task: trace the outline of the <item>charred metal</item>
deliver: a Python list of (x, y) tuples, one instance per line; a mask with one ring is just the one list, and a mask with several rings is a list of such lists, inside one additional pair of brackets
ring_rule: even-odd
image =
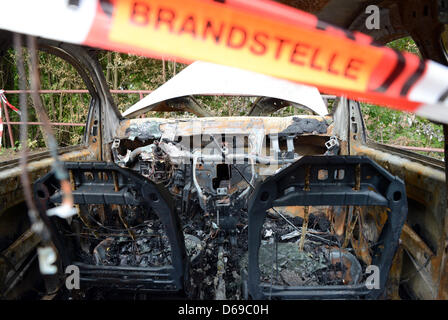
[[(191, 81), (174, 76), (158, 94), (147, 96), (121, 114), (112, 99), (94, 49), (39, 39), (39, 49), (62, 58), (72, 65), (83, 80), (92, 98), (82, 146), (60, 150), (60, 157), (69, 176), (76, 215), (65, 217), (47, 214), (63, 202), (63, 188), (51, 166), (52, 160), (47, 152), (32, 156), (28, 167), (40, 220), (52, 237), (45, 255), (39, 252), (42, 241), (28, 220), (17, 160), (1, 163), (0, 174), (0, 235), (0, 293), (3, 298), (66, 299), (152, 298), (161, 296), (200, 299), (396, 299), (404, 298), (448, 299), (448, 256), (445, 163), (418, 154), (373, 142), (368, 139), (360, 104), (347, 98), (321, 95), (317, 89), (292, 83), (279, 85), (273, 78), (263, 87), (248, 74), (206, 63), (194, 63), (182, 71)], [(279, 1), (316, 13), (318, 17), (340, 27), (368, 32), (381, 44), (411, 34), (424, 56), (446, 64), (440, 41), (441, 22), (445, 22), (446, 10), (439, 10), (436, 1), (377, 1), (385, 27), (380, 30), (365, 30), (363, 20), (366, 1), (322, 1), (306, 2), (285, 0)], [(197, 103), (193, 95), (225, 93), (255, 97), (247, 116), (215, 117)], [(80, 289), (70, 290), (64, 286), (65, 269), (74, 265), (80, 269)], [(147, 113), (152, 112), (190, 111), (196, 117), (174, 118), (149, 118)], [(303, 114), (285, 117), (271, 115), (285, 107), (306, 109)], [(11, 46), (11, 34), (1, 31), (0, 52)], [(370, 288), (367, 284), (371, 267), (379, 269), (379, 281)], [(41, 264), (57, 272), (40, 275)], [(51, 264), (51, 253), (55, 254), (56, 262)], [(437, 12), (441, 21), (431, 18)], [(276, 90), (285, 86), (292, 90)]]

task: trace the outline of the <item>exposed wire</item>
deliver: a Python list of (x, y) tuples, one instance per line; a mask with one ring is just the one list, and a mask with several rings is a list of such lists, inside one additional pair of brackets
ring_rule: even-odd
[[(98, 225), (98, 226), (110, 231), (117, 232), (123, 231), (127, 231), (127, 229), (125, 228), (114, 228), (106, 226), (102, 223), (95, 219), (95, 218), (88, 210), (87, 215), (94, 223)], [(143, 222), (143, 223), (133, 226), (129, 226), (129, 229), (137, 229), (143, 227), (148, 226), (147, 222)], [(90, 229), (89, 227), (88, 229)]]
[(73, 199), (71, 185), (69, 181), (69, 177), (67, 172), (59, 159), (58, 150), (58, 145), (53, 133), (49, 119), (44, 109), (39, 95), (40, 81), (38, 66), (36, 38), (32, 36), (27, 36), (27, 43), (30, 53), (30, 63), (29, 72), (31, 79), (31, 95), (34, 107), (43, 124), (43, 127), (47, 136), (48, 144), (53, 160), (52, 166), (55, 172), (56, 178), (60, 181), (61, 189), (63, 193), (63, 198), (61, 206), (65, 210), (73, 209)]
[(27, 166), (28, 158), (28, 140), (27, 136), (28, 128), (27, 124), (28, 118), (26, 89), (26, 76), (24, 64), (22, 44), (22, 39), (20, 34), (14, 33), (13, 39), (15, 51), (18, 74), (18, 80), (20, 92), (19, 97), (19, 102), (21, 113), (20, 119), (23, 124), (20, 127), (20, 139), (21, 143), (20, 160), (19, 160), (21, 171), (21, 181), (23, 188), (24, 199), (28, 208), (28, 214), (33, 230), (39, 234), (43, 239), (48, 238), (44, 231), (44, 227), (42, 222), (38, 216), (38, 210), (33, 200), (30, 179)]
[[(302, 229), (296, 226), (291, 222), (286, 217), (273, 207), (272, 210), (277, 214), (284, 220), (292, 227), (297, 231), (301, 233)], [(313, 237), (320, 240), (330, 244), (337, 245), (337, 243), (333, 241), (324, 238), (311, 233), (310, 232), (307, 232), (307, 236)], [(248, 184), (254, 191), (255, 189), (255, 188), (252, 183), (248, 180), (236, 166), (233, 166), (240, 175)]]

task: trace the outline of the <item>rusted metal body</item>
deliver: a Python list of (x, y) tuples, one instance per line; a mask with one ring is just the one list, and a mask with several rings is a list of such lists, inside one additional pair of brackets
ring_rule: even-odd
[[(16, 205), (24, 201), (23, 192), (20, 180), (21, 169), (17, 166), (16, 167), (4, 170), (0, 170), (0, 192), (1, 196), (0, 207), (0, 217), (3, 212)], [(45, 157), (44, 159), (30, 162), (28, 166), (28, 170), (31, 178), (33, 181), (50, 171), (53, 160), (49, 157)], [(85, 149), (64, 153), (60, 157), (62, 161), (88, 160), (92, 158), (93, 154), (89, 149), (85, 148)]]
[(0, 259), (3, 261), (0, 264), (0, 292), (2, 292), (2, 296), (6, 296), (9, 292), (13, 290), (16, 279), (16, 272), (25, 261), (33, 252), (41, 240), (39, 236), (30, 229), (27, 229), (19, 238), (0, 254)]
[[(237, 220), (246, 213), (248, 196), (257, 190), (257, 184), (274, 177), (305, 156), (331, 157), (336, 155), (349, 157), (365, 156), (405, 183), (408, 211), (397, 251), (391, 263), (385, 298), (448, 299), (448, 223), (445, 163), (412, 152), (368, 141), (359, 103), (342, 97), (334, 100), (330, 115), (303, 115), (291, 117), (268, 117), (271, 113), (289, 105), (288, 101), (259, 96), (248, 117), (215, 117), (184, 96), (174, 101), (159, 101), (143, 111), (186, 111), (195, 114), (198, 118), (173, 119), (153, 118), (126, 119), (117, 111), (97, 60), (82, 47), (42, 40), (39, 48), (63, 58), (72, 64), (86, 84), (87, 91), (92, 97), (83, 144), (77, 150), (68, 150), (60, 155), (62, 161), (81, 161), (71, 165), (86, 172), (70, 179), (73, 191), (77, 197), (78, 215), (73, 217), (84, 234), (99, 240), (114, 236), (119, 225), (123, 228), (119, 236), (135, 244), (139, 239), (135, 227), (127, 219), (138, 213), (123, 200), (107, 203), (105, 199), (119, 193), (134, 204), (141, 200), (153, 205), (158, 198), (146, 198), (126, 188), (124, 176), (132, 176), (142, 185), (153, 187), (153, 182), (162, 190), (167, 204), (184, 219), (198, 213), (211, 225), (203, 241), (219, 240), (220, 261), (217, 284), (220, 298), (225, 296), (222, 242), (235, 246), (237, 234), (242, 234), (250, 223)], [(331, 270), (330, 277), (344, 281), (342, 285), (351, 284), (354, 261), (346, 257), (354, 257), (363, 268), (376, 260), (372, 250), (387, 225), (390, 210), (383, 206), (364, 206), (352, 205), (342, 202), (335, 205), (272, 206), (266, 215), (274, 221), (287, 221), (293, 232), (279, 235), (285, 239), (297, 239), (301, 250), (307, 251), (312, 240), (321, 241), (331, 250), (350, 254), (331, 257), (331, 265), (344, 265), (344, 270)], [(378, 31), (364, 29), (365, 8), (370, 2), (361, 0), (288, 1), (280, 1), (315, 13), (323, 20), (348, 29), (364, 31), (382, 43), (410, 35), (415, 39), (424, 57), (447, 63), (440, 46), (441, 23), (435, 18), (437, 10), (436, 1), (377, 1), (385, 27)], [(11, 162), (0, 170), (0, 221), (23, 201), (23, 193), (19, 182), (20, 170)], [(0, 279), (24, 262), (22, 258), (40, 241), (27, 229), (17, 233), (15, 240), (1, 248), (4, 259), (0, 261)], [(50, 172), (52, 160), (48, 157), (31, 159), (28, 168), (33, 181), (45, 175), (49, 188), (57, 189)], [(102, 266), (98, 267), (80, 263), (89, 275), (109, 271), (117, 284), (127, 271)], [(325, 167), (312, 174), (318, 180), (344, 180), (345, 166), (329, 172)], [(178, 219), (171, 211), (170, 235), (175, 234), (176, 243), (183, 242)], [(361, 166), (353, 170), (352, 192), (356, 194), (361, 188)], [(111, 216), (119, 217), (111, 231), (103, 227)], [(91, 171), (100, 165), (105, 171), (90, 179)], [(57, 204), (58, 190), (51, 190), (55, 193), (44, 199)], [(179, 243), (175, 249), (184, 262), (185, 250)], [(328, 230), (316, 230), (320, 221), (329, 222)], [(99, 204), (85, 200), (93, 195), (103, 201)], [(272, 239), (272, 229), (263, 230), (263, 237)], [(109, 189), (103, 194), (88, 185)], [(113, 172), (121, 172), (120, 177), (108, 175), (110, 167)], [(91, 281), (102, 286), (100, 278), (90, 277)], [(17, 261), (10, 259), (12, 252), (19, 252)], [(175, 274), (181, 279), (188, 266)], [(140, 91), (124, 90), (116, 93), (141, 93)], [(95, 223), (87, 218), (93, 215), (99, 219)], [(96, 256), (100, 256), (101, 246), (96, 246)], [(186, 227), (193, 222), (187, 219), (182, 222)], [(303, 180), (307, 180), (312, 173), (304, 173)], [(90, 244), (79, 240), (80, 248)], [(85, 90), (70, 90), (74, 93), (85, 93)], [(305, 182), (304, 192), (309, 192), (309, 185)], [(292, 222), (303, 219), (299, 227)], [(178, 287), (188, 288), (179, 280)], [(344, 296), (336, 292), (333, 297), (339, 298)], [(1, 244), (6, 243), (0, 231)], [(377, 177), (362, 176), (367, 180)], [(399, 243), (388, 243), (393, 247)]]
[(325, 117), (312, 115), (312, 116), (268, 117), (212, 117), (192, 119), (174, 119), (152, 118), (127, 119), (122, 121), (116, 131), (116, 138), (123, 139), (135, 139), (141, 134), (161, 136), (165, 134), (177, 136), (210, 135), (219, 133), (240, 135), (260, 132), (260, 135), (273, 134), (280, 134), (296, 126), (304, 126), (308, 122), (313, 121), (309, 128), (304, 129), (309, 131), (304, 133), (304, 135), (314, 135), (331, 136), (332, 132), (332, 118), (328, 116)]
[(447, 234), (446, 223), (447, 217), (445, 213), (446, 201), (445, 177), (443, 167), (435, 168), (408, 159), (404, 156), (400, 156), (398, 149), (395, 155), (371, 148), (365, 145), (353, 144), (352, 149), (355, 154), (366, 155), (373, 159), (393, 173), (401, 177), (406, 183), (407, 195), (409, 199), (409, 211), (407, 225), (403, 228), (402, 241), (402, 246), (405, 251), (404, 263), (402, 269), (402, 275), (417, 297), (423, 299), (435, 299), (446, 296), (447, 286), (441, 281), (446, 275), (446, 242)]
[(407, 146), (393, 145), (389, 145), (389, 146), (405, 150), (416, 151), (427, 152), (431, 152), (444, 153), (444, 149), (440, 148), (431, 148), (419, 147)]
[[(351, 114), (350, 107), (357, 104), (343, 99), (338, 102), (338, 108), (344, 108), (335, 116), (301, 116), (273, 118), (269, 117), (238, 117), (183, 119), (142, 118), (122, 120), (116, 129), (114, 138), (119, 140), (124, 148), (138, 148), (143, 142), (156, 140), (177, 141), (180, 136), (184, 144), (189, 145), (192, 140), (199, 139), (201, 148), (211, 143), (208, 137), (217, 137), (223, 135), (242, 138), (247, 137), (247, 145), (243, 144), (243, 148), (249, 154), (249, 143), (256, 154), (272, 156), (273, 145), (278, 144), (277, 149), (285, 152), (291, 149), (298, 157), (309, 155), (323, 155), (329, 150), (326, 146), (332, 136), (337, 135), (341, 146), (341, 153), (365, 155), (376, 161), (389, 171), (401, 177), (406, 183), (408, 197), (422, 204), (431, 202), (428, 206), (429, 217), (438, 215), (436, 210), (441, 208), (440, 199), (444, 197), (441, 186), (444, 182), (441, 169), (434, 161), (415, 161), (393, 155), (368, 146), (362, 138), (364, 134), (359, 128), (363, 127), (362, 121), (356, 125), (358, 129), (354, 136), (350, 131), (344, 132), (343, 127), (360, 116)], [(285, 215), (307, 218), (311, 214), (323, 214), (332, 221), (332, 228), (345, 247), (350, 244), (358, 258), (367, 265), (372, 261), (368, 242), (376, 239), (381, 231), (388, 213), (376, 207), (359, 208), (346, 206), (306, 207), (288, 206), (277, 209)], [(392, 266), (388, 288), (389, 298), (398, 298), (398, 288), (403, 281), (403, 276), (410, 270), (403, 255), (410, 253), (417, 264), (426, 266), (418, 271), (418, 276), (424, 279), (419, 282), (417, 276), (411, 277), (407, 282), (413, 292), (418, 292), (418, 298), (432, 298), (443, 297), (444, 291), (439, 288), (444, 275), (442, 271), (443, 248), (439, 257), (437, 249), (431, 250), (410, 227), (406, 226), (403, 232), (401, 246)], [(203, 191), (212, 191), (211, 178), (218, 176), (216, 165), (204, 164), (197, 166), (197, 180)], [(65, 161), (74, 160), (92, 160), (99, 154), (93, 142), (89, 148), (64, 154), (60, 157)], [(427, 218), (423, 225), (430, 239), (444, 239), (443, 229), (444, 221)], [(35, 179), (48, 171), (51, 160), (46, 159), (32, 163), (31, 176)], [(13, 168), (0, 173), (7, 185), (14, 185), (12, 181), (16, 179), (15, 185), (18, 186), (19, 169)], [(256, 165), (259, 177), (269, 177), (277, 171), (261, 163)], [(248, 180), (241, 179), (228, 190), (229, 194), (240, 192), (246, 188)], [(10, 190), (11, 195), (7, 203), (13, 205), (19, 202), (20, 189)], [(305, 226), (302, 230), (302, 240), (306, 237), (308, 232), (314, 233), (313, 228), (307, 232)], [(232, 142), (228, 140), (225, 145), (230, 149), (234, 148)], [(359, 181), (355, 180), (354, 190), (359, 189)], [(289, 146), (286, 140), (288, 135), (293, 137)], [(341, 120), (341, 115), (344, 111), (347, 116), (345, 120)], [(133, 237), (131, 229), (125, 224), (129, 234)], [(413, 220), (419, 222), (419, 217), (410, 216)], [(122, 221), (124, 213), (119, 211)], [(278, 139), (283, 135), (285, 142)], [(106, 144), (108, 151), (112, 144)], [(433, 229), (434, 224), (438, 226), (438, 230)], [(204, 210), (212, 210), (208, 207), (204, 206)], [(410, 208), (414, 209), (411, 201)], [(111, 159), (116, 159), (112, 154)]]

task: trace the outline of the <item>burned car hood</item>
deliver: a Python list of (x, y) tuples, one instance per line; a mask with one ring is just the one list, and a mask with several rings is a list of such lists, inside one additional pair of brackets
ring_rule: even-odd
[(165, 101), (176, 98), (194, 95), (216, 95), (239, 96), (269, 97), (283, 100), (298, 104), (310, 109), (317, 114), (322, 116), (328, 114), (327, 108), (319, 92), (316, 88), (303, 85), (252, 72), (239, 69), (200, 61), (196, 61), (187, 67), (153, 92), (123, 112), (123, 117), (133, 117), (155, 109), (155, 107)]

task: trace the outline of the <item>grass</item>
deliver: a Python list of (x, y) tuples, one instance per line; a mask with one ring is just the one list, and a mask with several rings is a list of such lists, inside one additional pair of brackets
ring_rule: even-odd
[[(385, 108), (374, 105), (362, 103), (361, 106), (368, 133), (369, 138), (381, 143), (406, 146), (444, 148), (444, 138), (442, 125), (435, 124), (428, 120), (411, 113), (403, 112)], [(433, 152), (428, 155), (434, 157), (442, 159), (444, 154)]]

